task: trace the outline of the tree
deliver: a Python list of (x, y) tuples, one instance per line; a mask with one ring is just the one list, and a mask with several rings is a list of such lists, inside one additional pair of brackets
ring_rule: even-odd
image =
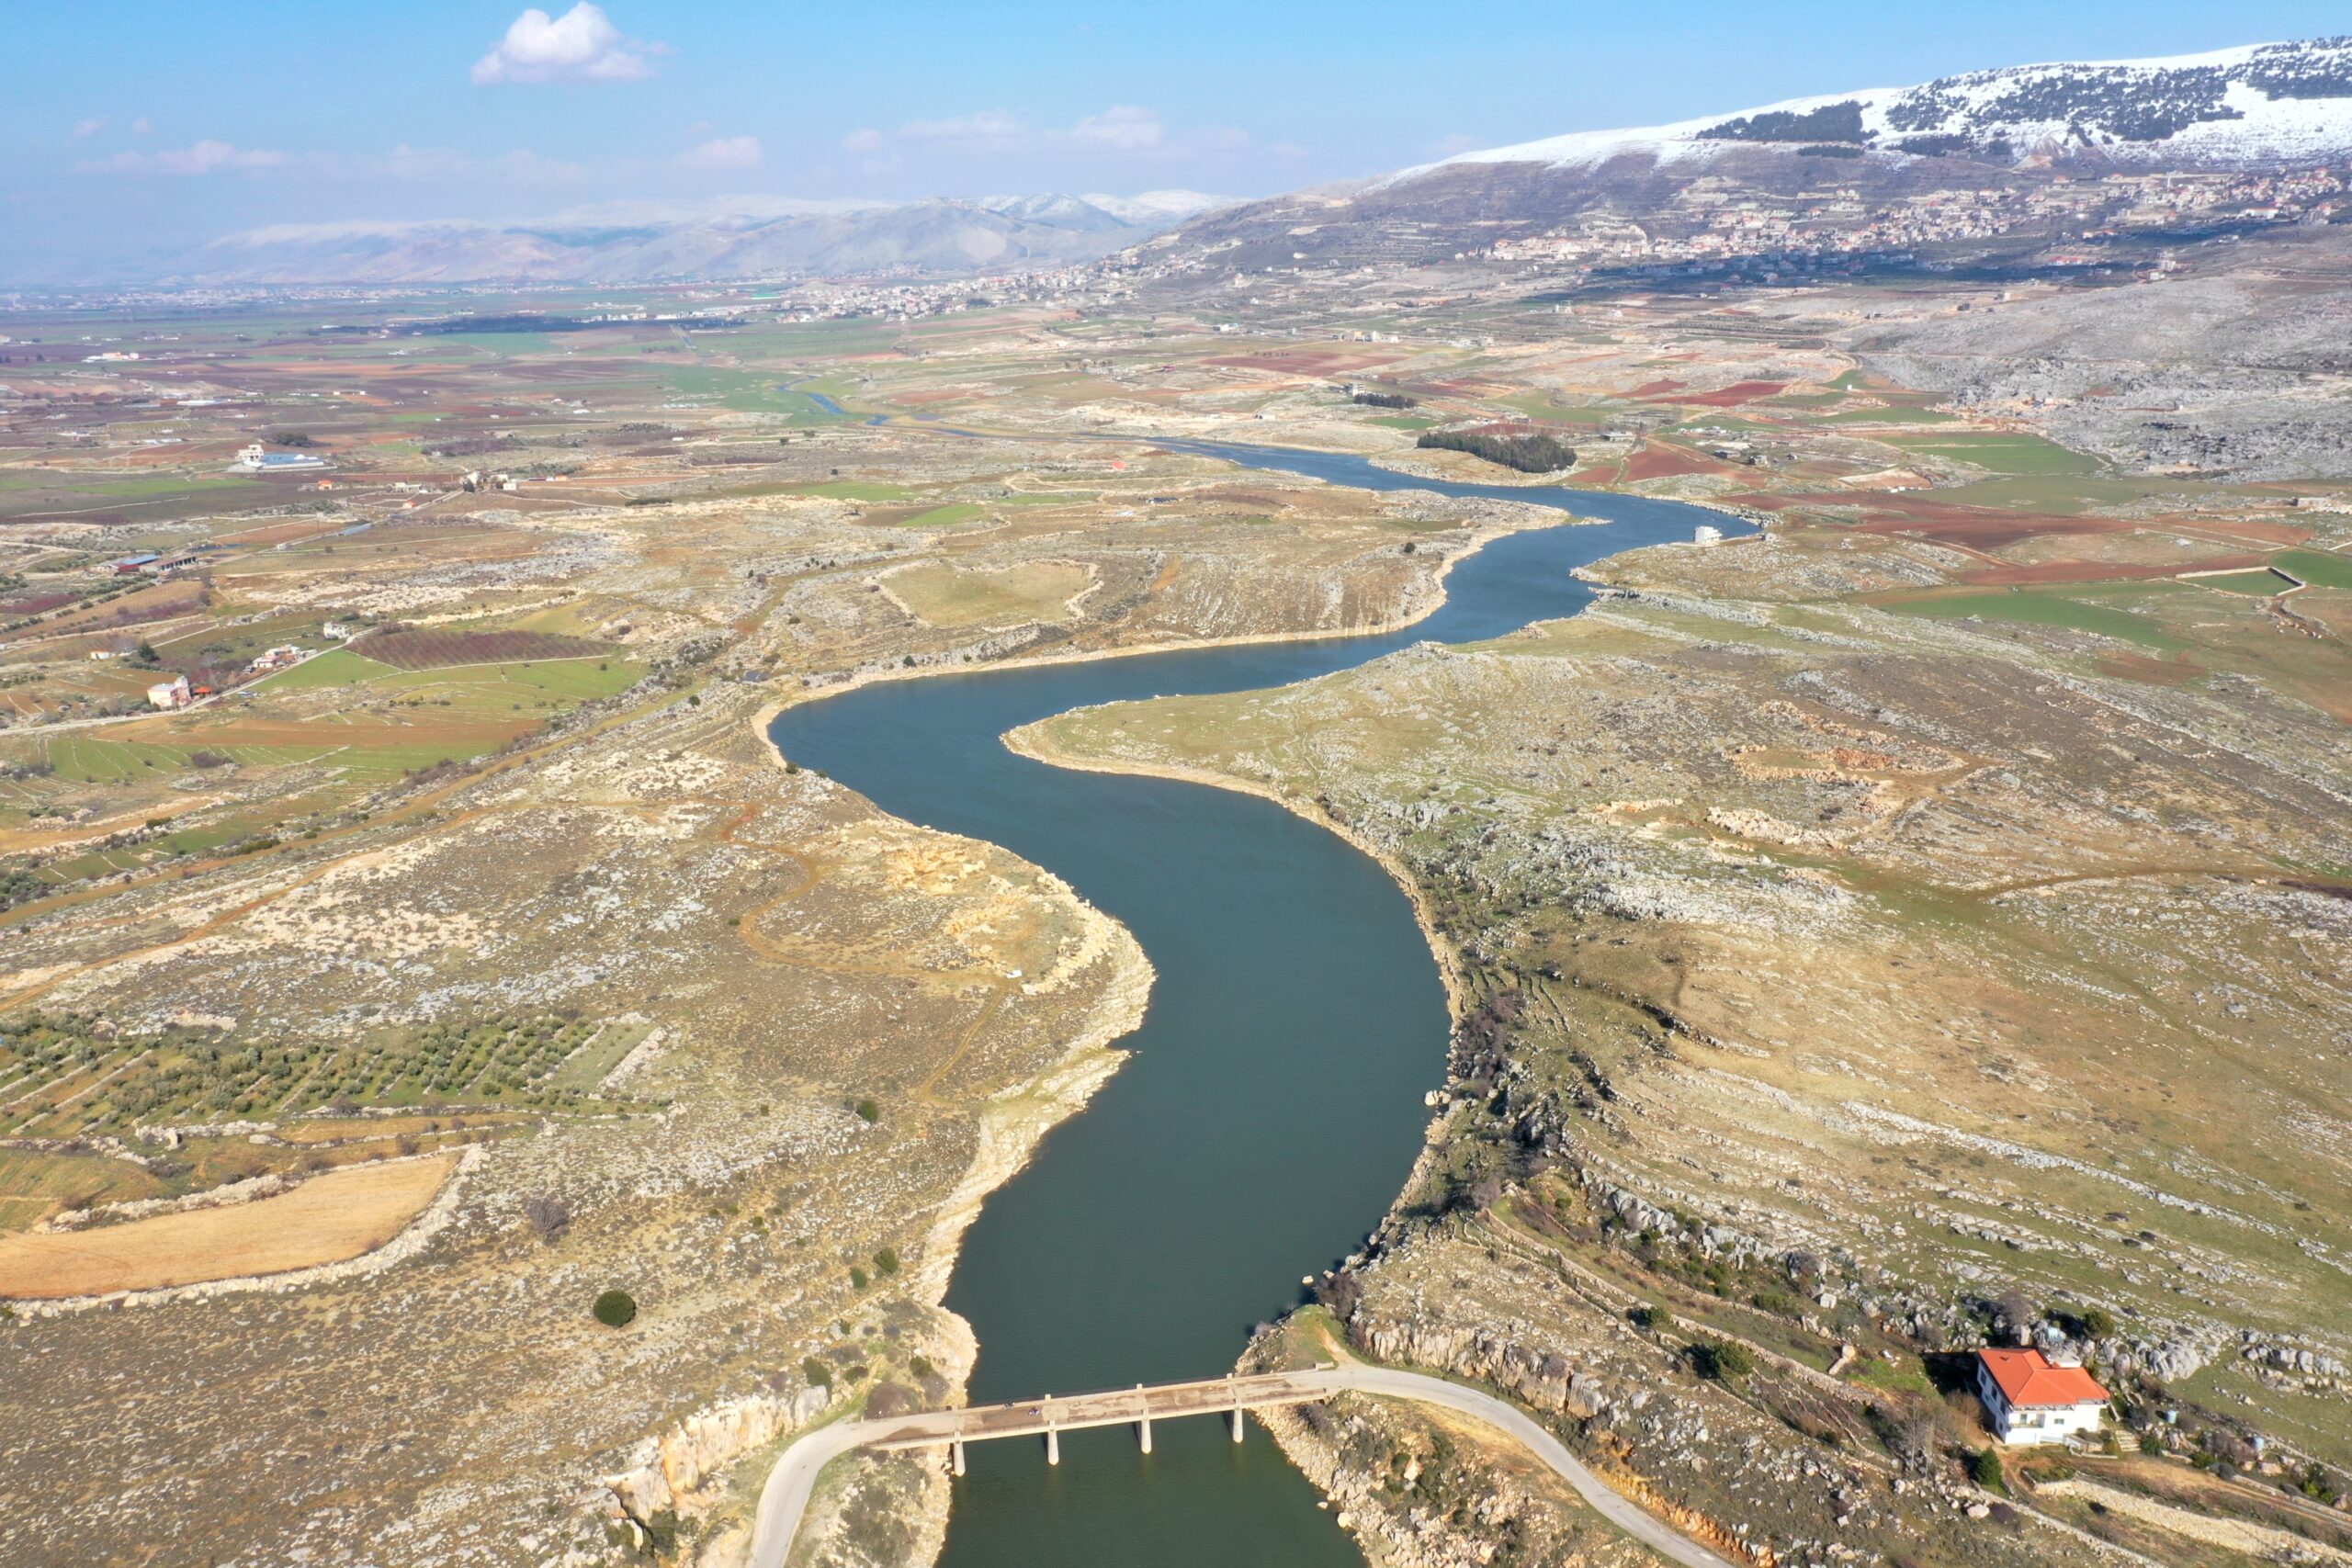
[(598, 1322), (616, 1329), (625, 1326), (637, 1315), (638, 1306), (631, 1295), (620, 1289), (609, 1289), (600, 1294), (594, 1301), (592, 1313)]
[(900, 1266), (899, 1258), (893, 1247), (884, 1247), (875, 1256), (874, 1261), (877, 1273), (886, 1278), (895, 1276), (899, 1271)]
[(2021, 1289), (2013, 1286), (2000, 1292), (1993, 1303), (1996, 1325), (2017, 1343), (2024, 1344), (2040, 1314), (2040, 1309)]
[(876, 1101), (869, 1098), (857, 1100), (854, 1108), (856, 1115), (869, 1124), (879, 1122), (881, 1109)]
[(140, 662), (152, 665), (159, 662), (160, 656), (150, 641), (142, 639), (139, 644), (135, 651), (134, 658)]
[(2001, 1493), (2006, 1491), (2005, 1471), (1998, 1450), (1988, 1447), (1973, 1453), (1969, 1461), (1969, 1476), (1977, 1486), (1990, 1492)]
[(1661, 1335), (1671, 1332), (1676, 1324), (1670, 1312), (1661, 1305), (1645, 1303), (1634, 1307), (1627, 1315), (1635, 1325), (1649, 1332)]

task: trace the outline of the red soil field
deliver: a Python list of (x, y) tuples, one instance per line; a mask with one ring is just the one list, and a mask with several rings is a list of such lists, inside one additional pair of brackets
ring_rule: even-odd
[(1385, 357), (1334, 351), (1297, 352), (1272, 351), (1268, 353), (1209, 358), (1205, 363), (1216, 366), (1310, 376), (1325, 376), (1345, 371), (1357, 371), (1385, 361)]
[(1651, 400), (1712, 407), (1732, 407), (1778, 394), (1785, 389), (1787, 383), (1756, 380), (1739, 382), (1710, 392), (1657, 398)]
[(1650, 446), (1634, 454), (1623, 466), (1626, 481), (1690, 474), (1729, 471), (1729, 466), (1699, 457), (1681, 448)]
[(610, 646), (592, 639), (526, 631), (466, 632), (432, 629), (405, 629), (371, 632), (348, 645), (354, 652), (399, 669), (413, 671), (460, 665), (581, 658), (610, 652)]

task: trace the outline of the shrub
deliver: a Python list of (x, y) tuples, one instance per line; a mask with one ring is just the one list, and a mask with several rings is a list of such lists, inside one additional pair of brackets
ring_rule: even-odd
[(2092, 1304), (2063, 1314), (2063, 1324), (2073, 1337), (2087, 1340), (2101, 1340), (2111, 1337), (2116, 1328), (2115, 1319), (2106, 1309)]
[(1702, 1376), (1719, 1382), (1735, 1382), (1750, 1374), (1755, 1370), (1755, 1359), (1747, 1347), (1736, 1341), (1704, 1338), (1690, 1347), (1690, 1355), (1694, 1367)]
[(631, 1322), (637, 1314), (638, 1307), (632, 1296), (624, 1291), (612, 1289), (600, 1293), (594, 1304), (593, 1313), (597, 1321), (610, 1327), (620, 1328)]
[(571, 1216), (568, 1203), (560, 1198), (541, 1194), (534, 1194), (525, 1200), (524, 1212), (526, 1219), (542, 1241), (552, 1243), (568, 1224)]
[(805, 1378), (812, 1388), (829, 1389), (832, 1383), (832, 1373), (831, 1368), (821, 1360), (813, 1357), (803, 1360), (802, 1369)]
[(862, 1292), (868, 1288), (870, 1280), (863, 1267), (852, 1266), (849, 1269), (849, 1274), (854, 1289)]
[(1675, 1325), (1672, 1314), (1663, 1306), (1646, 1303), (1634, 1307), (1628, 1314), (1631, 1321), (1637, 1326), (1650, 1332), (1661, 1334), (1670, 1332)]
[(874, 1260), (876, 1272), (886, 1278), (895, 1276), (899, 1270), (899, 1260), (894, 1249), (886, 1246), (875, 1255)]
[(1968, 1462), (1970, 1478), (1977, 1485), (1984, 1490), (1998, 1493), (2006, 1490), (2004, 1467), (1998, 1450), (1989, 1447), (1973, 1453)]
[(876, 1101), (869, 1098), (858, 1100), (854, 1107), (855, 1114), (867, 1123), (871, 1124), (878, 1122), (881, 1113), (881, 1109)]

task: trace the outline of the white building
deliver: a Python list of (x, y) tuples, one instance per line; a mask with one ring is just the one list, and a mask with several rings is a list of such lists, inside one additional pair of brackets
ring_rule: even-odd
[(1987, 1349), (1977, 1352), (1977, 1389), (1995, 1436), (2007, 1444), (2056, 1444), (2071, 1438), (2098, 1432), (2110, 1395), (2079, 1366), (2054, 1365), (2038, 1349)]
[(278, 472), (322, 468), (328, 466), (324, 458), (304, 453), (268, 453), (260, 442), (254, 442), (240, 450), (234, 466), (242, 471), (255, 473)]
[(187, 705), (192, 697), (189, 683), (185, 675), (181, 675), (169, 682), (152, 684), (145, 694), (153, 706), (161, 709), (174, 709)]
[(1711, 546), (1720, 543), (1724, 537), (1722, 530), (1711, 525), (1699, 525), (1694, 531), (1693, 544), (1700, 546)]

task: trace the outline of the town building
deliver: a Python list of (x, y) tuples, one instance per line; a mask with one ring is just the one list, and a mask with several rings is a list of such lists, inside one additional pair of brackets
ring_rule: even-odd
[(1994, 1435), (2006, 1444), (2055, 1444), (2098, 1430), (2109, 1396), (2108, 1391), (2079, 1366), (2053, 1364), (2040, 1349), (1984, 1349), (1977, 1352), (1977, 1389)]
[(147, 688), (147, 698), (153, 706), (161, 709), (174, 709), (187, 705), (191, 699), (191, 688), (187, 676), (181, 675), (169, 682), (154, 683)]

